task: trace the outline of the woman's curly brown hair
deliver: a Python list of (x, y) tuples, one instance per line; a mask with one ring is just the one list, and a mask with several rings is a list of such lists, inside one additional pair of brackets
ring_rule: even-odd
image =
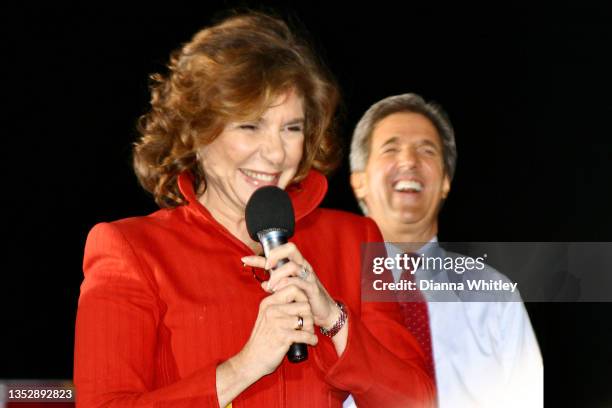
[(136, 174), (142, 186), (154, 195), (156, 202), (162, 207), (172, 207), (186, 203), (178, 190), (177, 177), (182, 171), (189, 170), (195, 178), (196, 190), (201, 192), (205, 185), (205, 179), (196, 157), (197, 148), (213, 141), (229, 121), (254, 119), (261, 116), (277, 97), (294, 88), (303, 99), (305, 114), (305, 137), (303, 157), (293, 182), (302, 180), (311, 168), (327, 173), (335, 168), (340, 158), (334, 130), (334, 116), (339, 97), (337, 86), (323, 65), (317, 59), (307, 44), (294, 36), (288, 27), (282, 20), (261, 13), (249, 13), (231, 17), (196, 34), (191, 41), (172, 54), (167, 75), (155, 74), (151, 76), (151, 110), (140, 118), (139, 125), (140, 138), (134, 147), (133, 163)]

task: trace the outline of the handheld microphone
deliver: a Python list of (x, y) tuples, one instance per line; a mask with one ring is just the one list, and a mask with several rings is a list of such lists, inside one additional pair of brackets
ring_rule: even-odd
[[(288, 195), (285, 191), (275, 186), (265, 186), (256, 190), (248, 201), (246, 208), (246, 222), (248, 232), (252, 239), (260, 242), (264, 250), (264, 254), (267, 258), (271, 250), (288, 242), (289, 238), (294, 235), (295, 218), (292, 204)], [(303, 343), (294, 343), (290, 346), (287, 356), (289, 361), (294, 364), (308, 359), (307, 345)], [(276, 264), (277, 268), (287, 263), (289, 259), (282, 259)]]

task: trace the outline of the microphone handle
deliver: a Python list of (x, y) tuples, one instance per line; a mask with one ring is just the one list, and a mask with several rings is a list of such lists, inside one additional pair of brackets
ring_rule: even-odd
[[(298, 363), (304, 361), (308, 358), (308, 351), (306, 343), (292, 343), (288, 351), (287, 356), (288, 360), (292, 363)], [(287, 259), (281, 259), (277, 264), (276, 268), (279, 267), (290, 261)]]
[[(269, 251), (283, 244), (287, 243), (287, 237), (284, 231), (280, 230), (259, 231), (258, 236), (259, 240), (264, 250), (264, 254), (267, 258)], [(288, 360), (293, 363), (298, 363), (307, 359), (308, 355), (307, 345), (304, 343), (293, 343), (288, 350), (287, 355)], [(275, 269), (290, 261), (287, 259), (281, 259), (278, 263)]]

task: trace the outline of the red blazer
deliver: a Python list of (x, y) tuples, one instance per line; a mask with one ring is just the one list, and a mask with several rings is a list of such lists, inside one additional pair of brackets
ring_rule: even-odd
[[(78, 407), (218, 407), (215, 373), (217, 365), (234, 355), (244, 346), (254, 325), (260, 301), (266, 296), (250, 270), (244, 268), (240, 258), (253, 251), (222, 227), (197, 200), (189, 174), (179, 176), (179, 188), (189, 204), (173, 209), (163, 209), (147, 216), (96, 225), (88, 235), (84, 260), (84, 274), (77, 314), (74, 377)], [(325, 177), (312, 171), (305, 180), (289, 191), (296, 214), (296, 232), (292, 240), (312, 266), (329, 293), (347, 306), (349, 317), (348, 344), (339, 359), (331, 341), (320, 334), (318, 346), (309, 348), (310, 356), (306, 362), (292, 364), (285, 359), (275, 372), (260, 379), (233, 401), (233, 407), (339, 407), (350, 391), (360, 407), (429, 406), (434, 399), (434, 381), (426, 374), (424, 357), (416, 341), (402, 325), (397, 305), (393, 303), (362, 303), (360, 283), (360, 243), (383, 240), (372, 220), (348, 213), (317, 208), (327, 189)]]

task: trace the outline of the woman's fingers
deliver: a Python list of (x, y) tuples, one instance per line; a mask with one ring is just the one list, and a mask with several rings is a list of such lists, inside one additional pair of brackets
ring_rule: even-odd
[(310, 305), (308, 302), (292, 302), (294, 303), (282, 304), (271, 304), (266, 307), (266, 311), (270, 317), (274, 318), (278, 317), (293, 316), (301, 316), (303, 317), (312, 316)]
[[(314, 333), (314, 324), (313, 317), (308, 315), (304, 316), (298, 315), (287, 315), (279, 318), (279, 320), (282, 320), (282, 327), (287, 330), (299, 330)], [(301, 329), (299, 323), (300, 317), (302, 321)]]
[(271, 293), (279, 289), (278, 283), (285, 278), (292, 277), (303, 277), (304, 281), (312, 282), (316, 280), (316, 278), (309, 265), (299, 265), (292, 261), (291, 261), (270, 272), (270, 278), (263, 287), (267, 291)]
[[(302, 301), (305, 296), (311, 307), (315, 324), (319, 326), (326, 325), (338, 315), (335, 302), (318, 279), (310, 264), (306, 261), (293, 243), (288, 243), (271, 250), (267, 258), (252, 256), (242, 258), (243, 262), (256, 267), (263, 267), (269, 270), (275, 267), (280, 259), (288, 259), (288, 262), (271, 271), (270, 279), (261, 285), (264, 290), (270, 293), (282, 292), (282, 297), (270, 297), (281, 303), (287, 303), (293, 301)], [(287, 300), (292, 296), (300, 297), (293, 300)], [(286, 292), (290, 288), (295, 288)]]
[(317, 344), (317, 339), (314, 328), (314, 318), (308, 299), (302, 290), (295, 286), (288, 286), (263, 299), (260, 303), (258, 315), (251, 333), (249, 340), (240, 353), (246, 364), (258, 368), (262, 375), (268, 374), (275, 370), (282, 361), (292, 343), (305, 343), (313, 346)]
[(288, 339), (290, 343), (305, 343), (309, 345), (314, 346), (318, 343), (318, 339), (314, 332), (301, 330), (293, 330), (288, 332)]
[(266, 263), (264, 267), (269, 270), (275, 268), (279, 261), (283, 259), (287, 259), (301, 265), (304, 263), (304, 259), (302, 255), (295, 244), (290, 242), (272, 249), (266, 258)]
[(280, 290), (276, 291), (275, 293), (269, 296), (261, 302), (268, 302), (271, 304), (287, 304), (293, 302), (303, 302), (308, 303), (308, 298), (304, 291), (298, 287), (294, 285), (289, 285)]
[(287, 276), (282, 278), (278, 280), (274, 287), (274, 291), (279, 291), (291, 285), (295, 286), (303, 291), (309, 299), (314, 296), (315, 296), (318, 291), (318, 286), (314, 283), (307, 282), (302, 279), (298, 277), (291, 276)]
[(301, 330), (298, 328), (296, 322), (296, 328), (299, 330), (305, 331), (310, 333), (314, 333), (315, 332), (314, 325), (314, 320), (311, 314), (306, 316), (301, 316), (303, 321)]
[(267, 257), (254, 255), (241, 258), (242, 262), (253, 267), (263, 268), (267, 270), (271, 270), (275, 268), (280, 260), (287, 259), (298, 264), (304, 264), (304, 259), (294, 243), (289, 242), (271, 250)]
[(280, 280), (276, 287), (278, 293), (283, 293), (284, 291), (297, 289), (306, 296), (316, 325), (321, 326), (328, 327), (330, 318), (335, 321), (337, 316), (337, 307), (335, 301), (330, 297), (325, 288), (316, 282), (312, 283), (306, 282), (300, 278), (294, 277), (287, 277)]
[[(290, 336), (292, 339), (284, 339), (287, 341), (291, 340), (289, 344), (294, 341), (291, 333), (286, 333), (286, 331), (301, 331), (314, 334), (314, 318), (312, 314), (311, 308), (305, 296), (302, 301), (292, 301), (288, 303), (283, 303), (289, 299), (300, 298), (299, 293), (304, 293), (296, 287), (288, 287), (283, 290), (268, 297), (261, 302), (261, 313), (266, 321), (271, 323), (279, 329), (286, 336)], [(306, 343), (311, 344), (312, 338)]]
[[(267, 258), (260, 256), (246, 256), (241, 259), (244, 264), (258, 268), (263, 268), (270, 271), (270, 279), (262, 284), (262, 288), (269, 293), (275, 292), (277, 284), (281, 279), (292, 276), (300, 277), (306, 281), (314, 283), (317, 279), (309, 263), (303, 257), (294, 243), (287, 243), (276, 248), (270, 251)], [(277, 267), (279, 261), (284, 259), (289, 261)]]
[(253, 255), (251, 256), (246, 256), (242, 258), (241, 259), (242, 262), (247, 265), (258, 268), (264, 269), (266, 261), (266, 258), (262, 256)]

